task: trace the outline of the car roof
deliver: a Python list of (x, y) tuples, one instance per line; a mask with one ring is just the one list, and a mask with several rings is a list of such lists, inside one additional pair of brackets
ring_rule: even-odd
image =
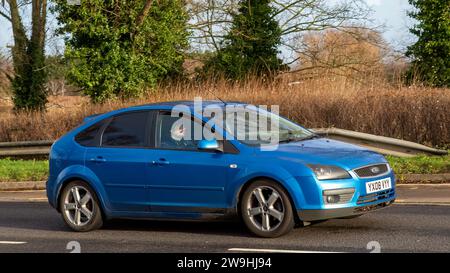
[[(132, 106), (120, 109), (105, 113), (92, 115), (85, 118), (83, 122), (86, 122), (101, 119), (105, 117), (109, 117), (114, 115), (131, 111), (148, 110), (170, 110), (174, 107), (179, 105), (183, 105), (189, 107), (193, 113), (195, 111), (194, 106), (196, 101), (192, 100), (180, 100), (176, 101), (170, 101), (154, 103), (146, 104), (142, 105)], [(249, 104), (245, 103), (236, 101), (228, 101), (224, 102), (219, 100), (202, 100), (202, 110), (208, 106), (213, 106), (218, 108), (223, 109), (227, 106), (245, 106)]]
[[(192, 100), (180, 100), (176, 101), (170, 101), (154, 103), (147, 104), (129, 107), (124, 109), (138, 109), (142, 108), (163, 109), (169, 109), (174, 107), (178, 105), (183, 105), (188, 107), (192, 109), (194, 108), (196, 101)], [(210, 106), (215, 106), (220, 108), (224, 108), (227, 106), (238, 106), (247, 105), (247, 103), (245, 103), (237, 101), (225, 101), (225, 102), (218, 100), (202, 100), (201, 102), (202, 108), (204, 108)]]

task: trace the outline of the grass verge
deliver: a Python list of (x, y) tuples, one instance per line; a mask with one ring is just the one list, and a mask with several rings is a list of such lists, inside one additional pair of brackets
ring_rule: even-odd
[(423, 155), (409, 158), (405, 158), (390, 156), (386, 156), (386, 157), (395, 173), (400, 174), (429, 174), (450, 173), (450, 155), (442, 156), (427, 156)]
[(42, 181), (47, 179), (48, 173), (48, 160), (20, 160), (4, 159), (0, 159), (0, 182), (26, 181)]

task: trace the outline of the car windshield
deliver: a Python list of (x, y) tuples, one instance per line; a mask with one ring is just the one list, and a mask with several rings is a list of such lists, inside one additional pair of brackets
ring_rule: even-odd
[(274, 138), (280, 143), (285, 143), (304, 140), (318, 137), (317, 135), (294, 123), (273, 113), (258, 108), (250, 109), (246, 108), (244, 109), (234, 110), (225, 112), (224, 126), (227, 132), (234, 138), (245, 144), (254, 146), (259, 145), (273, 143)]

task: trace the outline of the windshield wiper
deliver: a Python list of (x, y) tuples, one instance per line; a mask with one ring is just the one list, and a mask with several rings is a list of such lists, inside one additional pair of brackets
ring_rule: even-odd
[(296, 142), (308, 140), (320, 138), (322, 138), (322, 136), (315, 134), (302, 138), (290, 137), (286, 139), (280, 140), (279, 143), (285, 143)]
[(298, 139), (300, 141), (309, 140), (313, 139), (322, 138), (322, 136), (315, 134), (302, 138)]
[(279, 143), (287, 143), (299, 140), (295, 138), (286, 138), (288, 139), (279, 140)]

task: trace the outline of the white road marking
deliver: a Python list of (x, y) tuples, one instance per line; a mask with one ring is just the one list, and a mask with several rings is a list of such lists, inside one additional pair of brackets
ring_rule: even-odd
[(0, 244), (4, 244), (17, 245), (25, 244), (28, 242), (13, 241), (0, 241)]
[(227, 250), (229, 251), (248, 252), (257, 252), (276, 253), (342, 253), (340, 252), (334, 252), (320, 251), (316, 251), (296, 250), (291, 250), (271, 249), (262, 249), (242, 248), (231, 248)]

